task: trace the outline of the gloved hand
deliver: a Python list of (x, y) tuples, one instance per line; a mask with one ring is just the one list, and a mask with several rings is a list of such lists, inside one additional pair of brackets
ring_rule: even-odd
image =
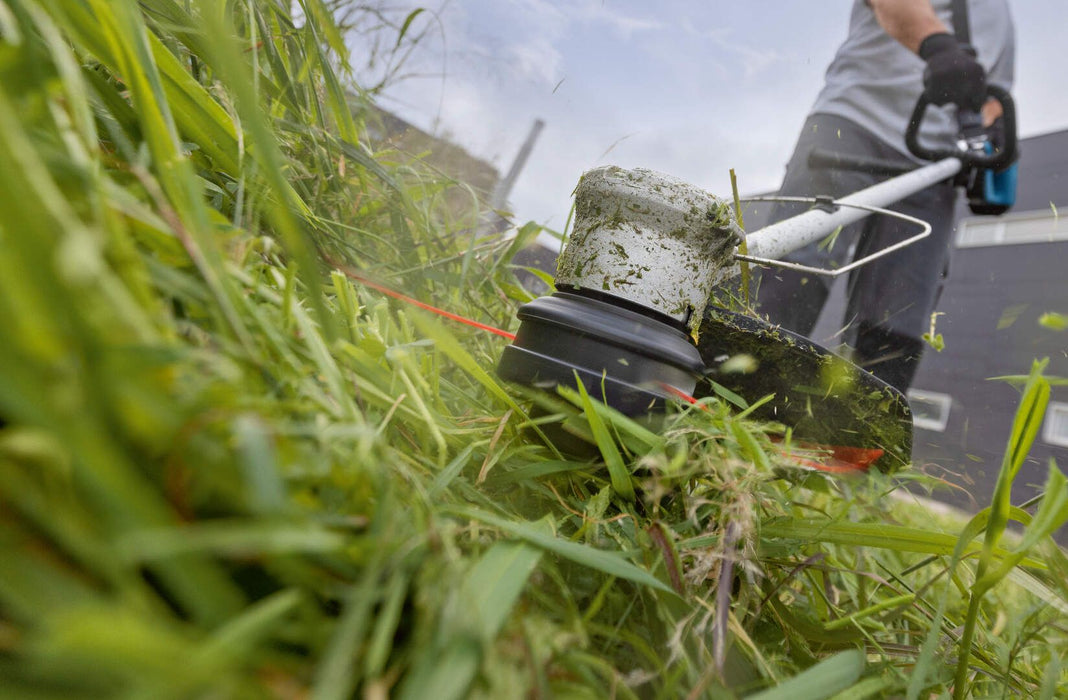
[(918, 54), (927, 64), (923, 78), (926, 98), (934, 105), (953, 103), (965, 109), (978, 111), (986, 98), (986, 72), (977, 61), (971, 47), (961, 44), (954, 35), (946, 33), (936, 33), (928, 36), (920, 43)]

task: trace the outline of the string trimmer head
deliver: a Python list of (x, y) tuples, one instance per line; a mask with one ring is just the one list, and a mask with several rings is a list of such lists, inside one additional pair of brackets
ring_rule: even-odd
[[(753, 403), (772, 395), (756, 415), (785, 424), (799, 440), (883, 450), (878, 466), (889, 469), (907, 463), (911, 452), (911, 416), (904, 395), (858, 367), (806, 339), (757, 319), (710, 305), (717, 285), (737, 272), (736, 249), (743, 236), (729, 203), (678, 179), (648, 170), (605, 167), (584, 173), (577, 188), (574, 230), (558, 261), (555, 293), (522, 306), (517, 314), (521, 322), (514, 343), (505, 349), (497, 370), (502, 379), (549, 390), (582, 382), (588, 392), (630, 417), (660, 410), (678, 395), (708, 396), (714, 389), (713, 381)], [(752, 357), (746, 372), (728, 371), (730, 357)]]

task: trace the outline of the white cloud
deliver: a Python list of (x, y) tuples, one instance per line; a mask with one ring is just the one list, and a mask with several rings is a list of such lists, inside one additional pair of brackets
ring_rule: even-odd
[(563, 60), (559, 51), (546, 39), (536, 37), (524, 42), (512, 44), (506, 47), (506, 53), (509, 58), (509, 65), (514, 79), (525, 80), (535, 84), (551, 87), (555, 85), (563, 76), (562, 64)]
[(570, 21), (566, 11), (561, 9), (554, 3), (549, 0), (507, 0), (501, 1), (500, 5), (514, 7), (521, 15), (527, 26), (536, 25), (538, 29), (558, 33), (564, 30)]
[(787, 60), (777, 49), (767, 47), (769, 42), (764, 42), (765, 48), (757, 48), (753, 45), (760, 41), (761, 37), (738, 38), (738, 33), (727, 27), (699, 28), (688, 18), (684, 18), (678, 25), (683, 31), (697, 41), (716, 48), (721, 57), (720, 66), (729, 69), (741, 66), (745, 78), (752, 78)]
[(628, 16), (621, 13), (612, 11), (600, 6), (586, 16), (591, 21), (604, 24), (619, 38), (624, 41), (630, 41), (635, 34), (665, 29), (668, 25), (661, 20), (649, 19)]

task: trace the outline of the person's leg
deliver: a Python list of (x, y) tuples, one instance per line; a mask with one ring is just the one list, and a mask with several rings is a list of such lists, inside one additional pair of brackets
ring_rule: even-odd
[[(870, 155), (872, 137), (847, 120), (831, 115), (816, 114), (808, 117), (799, 137), (778, 194), (782, 196), (844, 196), (875, 183), (879, 179), (865, 172), (808, 167), (809, 154), (815, 149), (831, 150), (858, 155)], [(828, 296), (832, 278), (779, 268), (761, 270), (758, 291), (758, 311), (771, 322), (803, 335), (808, 335), (815, 325)], [(788, 255), (786, 260), (812, 267), (832, 268), (841, 265), (848, 256), (849, 249), (862, 227), (863, 223), (844, 228), (832, 245), (815, 243)], [(770, 223), (804, 212), (810, 205), (778, 202), (772, 209)]]
[(904, 393), (911, 384), (923, 352), (923, 342), (913, 337), (895, 332), (881, 326), (873, 326), (866, 322), (858, 323), (857, 336), (854, 342), (854, 360), (857, 365)]
[[(855, 320), (854, 359), (856, 363), (903, 392), (909, 387), (922, 355), (924, 344), (922, 339), (943, 284), (953, 223), (956, 194), (952, 186), (943, 183), (926, 189), (893, 206), (894, 210), (925, 220), (933, 226), (929, 237), (859, 268), (850, 278), (846, 318)], [(863, 256), (914, 235), (918, 231), (914, 225), (886, 216), (877, 216), (871, 218), (871, 228), (858, 244), (856, 256)]]
[[(922, 337), (941, 288), (948, 255), (948, 240), (953, 227), (955, 192), (949, 184), (940, 184), (913, 195), (892, 208), (932, 223), (932, 234), (928, 238), (860, 268), (850, 275), (845, 322), (852, 327), (846, 338), (854, 346), (856, 362), (903, 392), (910, 385), (923, 351)], [(808, 168), (808, 155), (815, 147), (911, 165), (910, 159), (847, 120), (827, 115), (813, 115), (806, 123), (788, 167), (780, 194), (803, 196), (827, 195), (841, 197), (886, 179), (863, 172)], [(811, 333), (828, 294), (830, 278), (777, 269), (763, 271), (759, 292), (760, 309), (771, 321), (803, 334)], [(874, 215), (840, 233), (837, 244), (829, 250), (814, 244), (787, 256), (789, 260), (816, 267), (841, 265), (853, 240), (857, 241), (854, 259), (914, 235), (916, 226), (885, 216)], [(772, 222), (801, 212), (797, 206), (782, 204), (774, 207)]]

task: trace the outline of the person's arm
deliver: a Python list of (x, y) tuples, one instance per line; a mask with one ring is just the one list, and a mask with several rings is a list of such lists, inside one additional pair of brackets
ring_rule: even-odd
[(924, 39), (934, 34), (947, 34), (951, 32), (937, 16), (929, 0), (867, 0), (878, 22), (889, 35), (914, 53), (919, 54), (920, 46)]
[(961, 44), (938, 17), (929, 0), (866, 0), (881, 27), (892, 37), (927, 63), (923, 79), (926, 97), (935, 105), (953, 103), (965, 109), (978, 111), (986, 100), (986, 74), (971, 48)]

